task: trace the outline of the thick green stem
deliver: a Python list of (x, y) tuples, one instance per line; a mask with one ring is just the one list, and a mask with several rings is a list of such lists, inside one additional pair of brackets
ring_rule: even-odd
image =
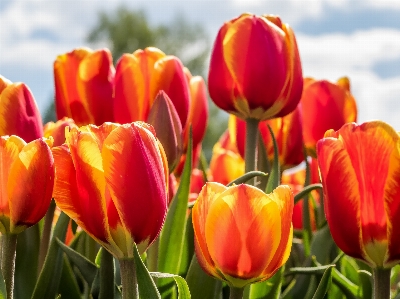
[(121, 276), (122, 290), (122, 298), (125, 299), (138, 299), (139, 297), (138, 287), (136, 274), (135, 263), (133, 258), (129, 259), (119, 259)]
[(241, 299), (243, 298), (244, 288), (240, 288), (230, 287), (230, 294), (229, 299)]
[(102, 248), (101, 256), (100, 269), (100, 286), (99, 299), (103, 299), (114, 298), (114, 259), (112, 255), (106, 249)]
[(13, 297), (14, 280), (15, 264), (16, 250), (17, 238), (17, 234), (6, 234), (1, 237), (2, 239), (2, 245), (1, 268), (3, 277), (6, 285), (7, 295), (7, 299), (12, 299)]
[(373, 299), (390, 299), (390, 279), (391, 269), (390, 269), (377, 268), (373, 270), (374, 291), (373, 289), (374, 296)]
[(38, 261), (38, 274), (39, 276), (41, 270), (48, 251), (52, 225), (55, 208), (56, 206), (54, 200), (52, 200), (48, 210), (46, 213), (44, 223), (40, 245)]
[(245, 156), (245, 170), (246, 174), (247, 172), (256, 170), (257, 145), (258, 135), (258, 128), (259, 120), (250, 118), (246, 120), (246, 133)]

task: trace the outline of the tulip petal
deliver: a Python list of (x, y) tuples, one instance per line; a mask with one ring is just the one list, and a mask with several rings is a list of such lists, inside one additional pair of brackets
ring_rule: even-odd
[(54, 161), (49, 147), (44, 138), (33, 141), (29, 143), (22, 149), (10, 170), (9, 178), (7, 188), (10, 201), (9, 207), (10, 209), (10, 231), (12, 232), (18, 226), (30, 226), (37, 223), (45, 214), (50, 204), (54, 182)]

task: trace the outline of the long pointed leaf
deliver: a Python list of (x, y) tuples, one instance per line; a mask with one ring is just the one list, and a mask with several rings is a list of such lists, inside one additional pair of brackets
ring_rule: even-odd
[(280, 180), (281, 176), (279, 158), (279, 153), (277, 143), (273, 132), (270, 126), (268, 124), (268, 128), (270, 132), (271, 138), (273, 142), (274, 154), (274, 158), (272, 166), (271, 172), (269, 175), (268, 181), (266, 189), (266, 193), (270, 193), (276, 188), (280, 185)]
[(157, 278), (172, 278), (174, 279), (178, 289), (178, 299), (191, 299), (191, 295), (189, 289), (189, 288), (185, 280), (181, 276), (173, 274), (156, 272), (150, 272), (151, 276)]
[(330, 287), (332, 280), (332, 273), (333, 265), (332, 265), (326, 269), (323, 275), (316, 291), (313, 297), (313, 299), (323, 299), (325, 295)]

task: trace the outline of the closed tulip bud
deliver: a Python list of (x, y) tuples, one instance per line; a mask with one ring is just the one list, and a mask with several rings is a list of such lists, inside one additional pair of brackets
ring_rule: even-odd
[(157, 137), (163, 146), (168, 162), (168, 166), (170, 173), (174, 170), (181, 157), (183, 149), (182, 128), (179, 117), (173, 104), (169, 97), (164, 91), (160, 91), (156, 97), (150, 111), (147, 122), (153, 126), (157, 135)]
[(87, 48), (80, 48), (65, 54), (58, 56), (54, 63), (55, 97), (56, 110), (57, 118), (70, 117), (79, 125), (93, 124), (100, 125), (107, 121), (113, 121), (113, 85), (115, 69), (114, 68), (111, 54), (108, 49), (93, 51)]
[(243, 15), (224, 24), (219, 31), (212, 50), (208, 80), (210, 96), (216, 105), (222, 109), (243, 119), (252, 118), (262, 120), (285, 116), (296, 108), (301, 96), (303, 82), (301, 64), (294, 34), (291, 28), (286, 24), (282, 23), (279, 17), (270, 15), (258, 16), (247, 14)]
[(243, 184), (230, 187), (226, 187), (218, 183), (207, 183), (203, 188), (192, 210), (192, 218), (195, 237), (195, 250), (199, 263), (205, 272), (214, 277), (226, 281), (230, 287), (242, 288), (246, 285), (268, 279), (285, 263), (290, 254), (292, 241), (292, 225), (291, 221), (293, 206), (293, 194), (288, 186), (279, 186), (270, 194), (266, 194), (257, 188)]
[(386, 123), (379, 121), (372, 121), (358, 125), (351, 123), (346, 124), (337, 131), (331, 130), (327, 131), (324, 138), (317, 143), (318, 161), (323, 185), (325, 214), (334, 240), (342, 251), (352, 257), (362, 260), (374, 268), (389, 268), (400, 262), (400, 186), (400, 154), (399, 150), (400, 138), (397, 132)]
[(142, 254), (158, 235), (164, 222), (167, 210), (168, 194), (168, 168), (164, 152), (160, 142), (156, 139), (154, 130), (150, 125), (140, 122), (122, 125), (106, 123), (99, 127), (92, 125), (66, 130), (66, 144), (53, 148), (56, 170), (56, 177), (53, 195), (58, 206), (68, 215), (85, 231), (117, 258), (121, 259), (133, 257), (135, 242)]
[(114, 117), (116, 122), (122, 123), (126, 123), (134, 121), (145, 121), (159, 91), (162, 90), (167, 94), (173, 103), (181, 121), (182, 127), (186, 126), (189, 110), (189, 86), (184, 71), (184, 67), (177, 57), (165, 54), (157, 48), (150, 47), (143, 50), (138, 50), (131, 54), (124, 54), (118, 62), (116, 68), (114, 102)]
[(30, 142), (43, 136), (43, 128), (41, 116), (38, 108), (30, 89), (23, 83), (12, 83), (4, 77), (0, 76), (0, 135), (16, 135), (22, 138), (26, 142)]
[(52, 138), (41, 138), (27, 143), (18, 136), (0, 136), (0, 183), (1, 187), (0, 200), (0, 232), (3, 234), (17, 234), (40, 221), (45, 214), (50, 204), (53, 189), (54, 179), (54, 162), (50, 147), (51, 147), (53, 142)]
[(77, 127), (73, 119), (65, 117), (55, 123), (53, 122), (48, 122), (44, 127), (44, 137), (49, 138), (51, 135), (54, 140), (54, 146), (58, 146), (62, 145), (65, 141), (66, 140), (65, 135), (65, 127), (70, 127), (68, 128)]
[(315, 80), (307, 77), (304, 81), (304, 88), (301, 100), (301, 106), (303, 129), (303, 133), (305, 146), (309, 155), (316, 157), (316, 144), (319, 139), (323, 138), (325, 132), (330, 129), (339, 130), (345, 123), (357, 121), (357, 106), (354, 98), (350, 92), (350, 83), (347, 77), (339, 79), (337, 83), (333, 83), (326, 80)]

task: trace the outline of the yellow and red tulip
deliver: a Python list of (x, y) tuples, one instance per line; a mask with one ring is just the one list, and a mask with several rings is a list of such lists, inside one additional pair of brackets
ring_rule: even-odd
[(38, 108), (30, 89), (23, 83), (13, 83), (0, 75), (0, 135), (17, 135), (27, 142), (30, 142), (43, 136), (43, 128), (41, 116)]
[(54, 140), (53, 145), (54, 146), (58, 146), (62, 145), (65, 141), (65, 127), (70, 127), (68, 128), (77, 127), (73, 119), (65, 117), (60, 120), (58, 120), (55, 124), (54, 122), (50, 122), (46, 123), (43, 129), (44, 131), (44, 137), (49, 138), (51, 135)]
[(271, 277), (287, 260), (291, 251), (292, 237), (292, 226), (293, 194), (288, 186), (279, 186), (270, 194), (266, 194), (257, 188), (243, 184), (230, 187), (226, 187), (218, 183), (207, 183), (203, 188), (192, 210), (192, 218), (195, 236), (195, 249), (198, 260), (204, 271), (210, 275), (227, 282), (230, 286), (240, 288), (248, 284), (265, 280)]
[(219, 31), (212, 50), (208, 81), (210, 95), (215, 104), (222, 109), (243, 119), (252, 118), (262, 120), (285, 116), (294, 110), (300, 100), (303, 84), (301, 64), (298, 50), (294, 34), (289, 25), (282, 23), (279, 17), (270, 15), (258, 16), (247, 14), (242, 15), (224, 24)]
[(107, 121), (113, 121), (113, 85), (115, 69), (113, 65), (111, 53), (108, 49), (93, 51), (87, 48), (79, 48), (63, 55), (59, 55), (54, 63), (55, 99), (57, 118), (69, 117), (73, 119), (77, 125), (95, 124), (100, 125)]
[(56, 177), (53, 195), (58, 206), (68, 215), (84, 230), (117, 258), (133, 258), (134, 242), (138, 245), (139, 252), (143, 253), (159, 234), (166, 215), (168, 198), (168, 168), (165, 155), (152, 127), (147, 124), (139, 122), (122, 125), (106, 123), (99, 127), (91, 125), (78, 128), (72, 128), (66, 132), (66, 144), (53, 149), (56, 169)]
[(374, 268), (389, 268), (400, 262), (400, 185), (400, 155), (399, 150), (400, 138), (397, 132), (386, 123), (379, 121), (372, 121), (357, 125), (353, 123), (346, 124), (337, 131), (331, 130), (327, 131), (324, 138), (317, 143), (317, 152), (324, 193), (324, 204), (326, 216), (334, 241), (343, 252), (353, 257), (364, 261)]
[(186, 124), (189, 110), (189, 86), (184, 71), (184, 67), (177, 57), (164, 54), (163, 52), (156, 48), (149, 47), (143, 50), (138, 50), (131, 54), (124, 54), (117, 63), (115, 79), (114, 108), (114, 117), (116, 122), (122, 123), (126, 123), (134, 121), (146, 121), (151, 107), (159, 91), (163, 89), (172, 101), (176, 109), (183, 128)]
[(53, 142), (52, 138), (41, 138), (27, 143), (18, 136), (0, 136), (0, 182), (1, 186), (0, 197), (0, 232), (3, 234), (17, 234), (40, 221), (45, 214), (50, 204), (54, 182), (54, 160), (50, 149)]
[(311, 78), (305, 78), (304, 83), (304, 87), (301, 102), (303, 129), (303, 135), (305, 146), (309, 155), (316, 157), (316, 143), (323, 137), (325, 132), (330, 129), (339, 130), (345, 123), (357, 121), (357, 106), (354, 98), (350, 92), (350, 84), (348, 78), (344, 77), (338, 80), (336, 84), (325, 80), (315, 80)]

